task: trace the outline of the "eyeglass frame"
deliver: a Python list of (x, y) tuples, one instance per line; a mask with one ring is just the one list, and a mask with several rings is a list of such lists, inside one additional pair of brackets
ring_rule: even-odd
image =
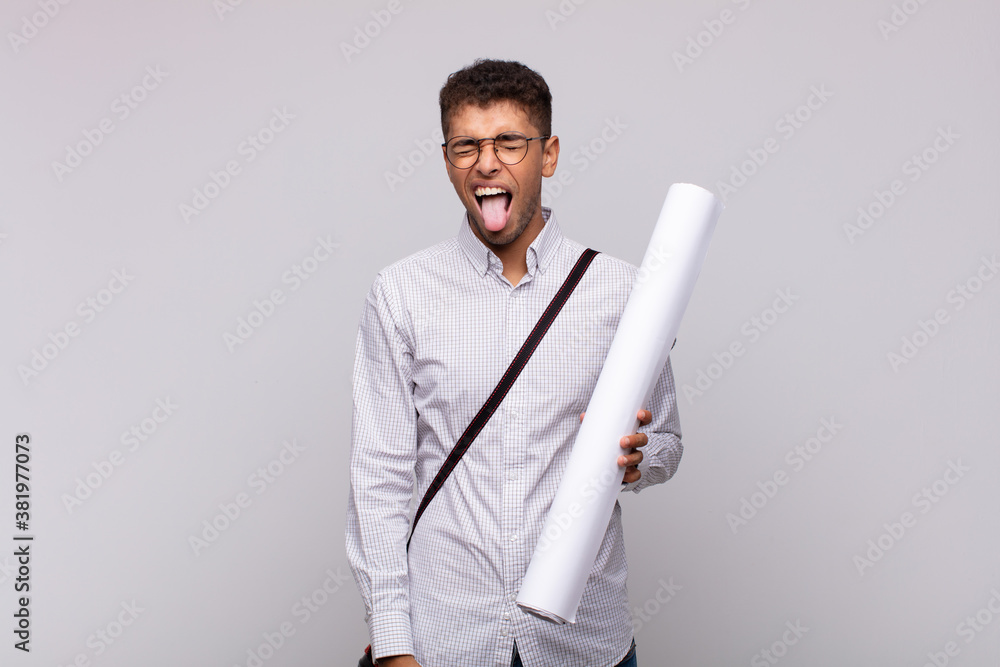
[[(481, 157), (482, 151), (482, 141), (492, 141), (494, 148), (494, 154), (501, 163), (507, 166), (514, 166), (524, 160), (527, 154), (527, 148), (522, 156), (517, 162), (511, 163), (504, 162), (500, 157), (496, 147), (496, 139), (501, 136), (512, 132), (524, 135), (516, 131), (508, 131), (500, 133), (497, 137), (477, 138), (466, 135), (456, 135), (440, 145), (445, 149), (445, 157), (449, 164), (456, 169), (470, 169), (476, 165)], [(449, 143), (455, 139), (464, 137), (476, 141), (478, 154), (475, 161), (466, 167), (459, 167), (452, 162), (448, 153), (447, 147)], [(554, 135), (545, 135), (543, 136), (529, 138), (525, 137), (526, 142), (542, 139), (547, 140)]]

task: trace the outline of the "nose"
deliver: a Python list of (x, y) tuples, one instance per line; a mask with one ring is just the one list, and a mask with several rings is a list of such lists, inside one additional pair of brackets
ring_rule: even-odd
[(496, 153), (493, 139), (482, 139), (480, 142), (480, 151), (479, 158), (476, 164), (476, 169), (485, 175), (494, 174), (500, 170), (502, 165)]

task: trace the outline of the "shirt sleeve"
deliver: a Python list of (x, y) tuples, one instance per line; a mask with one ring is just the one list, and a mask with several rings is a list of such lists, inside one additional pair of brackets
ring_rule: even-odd
[(670, 358), (668, 358), (651, 396), (649, 404), (646, 408), (652, 413), (652, 422), (637, 429), (648, 435), (648, 444), (641, 448), (643, 459), (638, 466), (641, 476), (639, 480), (622, 486), (622, 491), (632, 491), (637, 493), (648, 486), (663, 483), (672, 477), (676, 471), (683, 452), (680, 423), (677, 407), (676, 393)]
[(358, 587), (365, 605), (374, 658), (413, 653), (408, 586), (408, 571), (406, 547), (417, 445), (417, 415), (413, 399), (412, 352), (401, 334), (390, 287), (380, 275), (372, 286), (364, 304), (357, 338), (353, 385), (352, 447), (350, 465), (350, 488), (346, 527), (347, 555)]

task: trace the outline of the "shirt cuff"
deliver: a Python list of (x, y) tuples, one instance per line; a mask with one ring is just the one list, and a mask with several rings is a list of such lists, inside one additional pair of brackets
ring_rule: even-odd
[(622, 483), (620, 491), (622, 493), (629, 491), (634, 491), (638, 486), (642, 480), (642, 477), (641, 479), (631, 483)]
[(385, 657), (399, 655), (410, 655), (414, 653), (409, 615), (405, 612), (397, 611), (390, 611), (371, 615), (368, 620), (369, 629), (372, 647), (372, 656), (377, 661)]

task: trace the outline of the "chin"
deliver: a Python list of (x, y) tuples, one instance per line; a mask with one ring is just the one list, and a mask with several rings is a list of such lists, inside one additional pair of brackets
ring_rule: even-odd
[(517, 240), (527, 227), (527, 222), (520, 223), (518, 218), (513, 211), (511, 215), (503, 229), (495, 232), (490, 231), (485, 228), (485, 224), (479, 219), (476, 220), (476, 226), (482, 234), (484, 238), (488, 239), (493, 245), (507, 245)]

